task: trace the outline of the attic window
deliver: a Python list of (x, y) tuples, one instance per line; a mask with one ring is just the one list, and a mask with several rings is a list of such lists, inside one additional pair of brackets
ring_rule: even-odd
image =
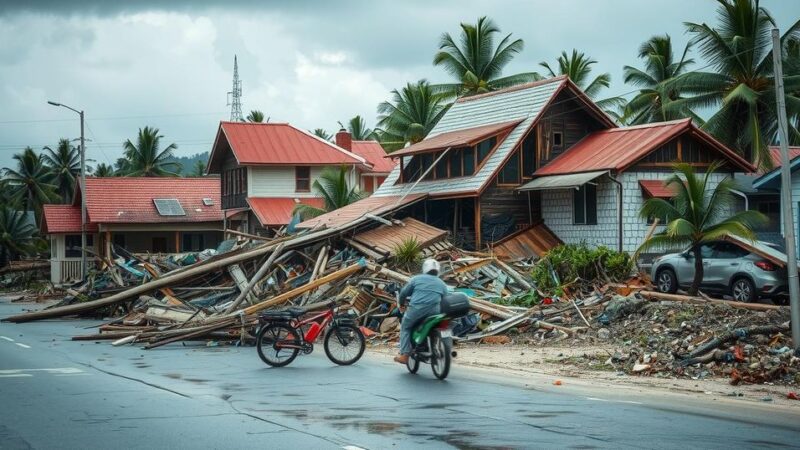
[(186, 214), (183, 208), (178, 199), (172, 198), (165, 199), (152, 199), (158, 212), (162, 216), (185, 216)]
[(203, 198), (203, 204), (206, 206), (213, 206), (214, 204), (214, 202), (212, 198)]
[(561, 147), (563, 144), (563, 133), (561, 132), (553, 132), (553, 147)]

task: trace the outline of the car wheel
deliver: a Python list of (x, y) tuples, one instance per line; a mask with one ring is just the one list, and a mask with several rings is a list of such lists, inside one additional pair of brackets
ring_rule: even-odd
[(678, 284), (677, 279), (675, 273), (672, 269), (666, 268), (658, 271), (656, 278), (656, 285), (659, 292), (666, 293), (674, 294), (678, 288)]
[(754, 285), (748, 278), (738, 278), (732, 283), (731, 290), (731, 294), (734, 300), (736, 301), (749, 303), (757, 300), (756, 290)]

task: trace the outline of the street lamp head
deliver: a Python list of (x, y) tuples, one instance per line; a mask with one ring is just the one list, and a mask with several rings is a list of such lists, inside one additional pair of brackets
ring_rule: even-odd
[(56, 102), (50, 101), (47, 102), (47, 103), (54, 106), (62, 106), (61, 104)]

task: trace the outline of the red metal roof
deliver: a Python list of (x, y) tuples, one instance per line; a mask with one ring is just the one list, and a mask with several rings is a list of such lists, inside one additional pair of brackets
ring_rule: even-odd
[(650, 198), (658, 198), (669, 199), (675, 196), (677, 194), (672, 187), (666, 185), (663, 180), (639, 180), (639, 185), (646, 196)]
[[(220, 136), (226, 139), (240, 165), (343, 165), (364, 164), (363, 160), (356, 155), (312, 134), (286, 123), (260, 123), (226, 122), (222, 121), (220, 125)], [(218, 138), (211, 155), (212, 159), (220, 142)]]
[[(96, 224), (111, 223), (177, 223), (222, 221), (223, 217), (221, 208), (220, 179), (216, 177), (186, 178), (174, 177), (112, 177), (102, 178), (86, 177), (86, 202), (89, 221)], [(186, 214), (181, 216), (161, 216), (154, 205), (153, 199), (174, 199), (179, 201)], [(76, 195), (73, 205), (80, 206), (80, 195)], [(202, 200), (210, 197), (212, 205), (206, 206)]]
[(410, 146), (387, 155), (392, 158), (413, 154), (423, 153), (453, 147), (471, 146), (476, 144), (482, 140), (512, 128), (520, 123), (523, 119), (504, 122), (486, 125), (443, 133), (419, 142)]
[[(773, 169), (781, 168), (782, 164), (782, 160), (780, 151), (780, 147), (776, 146), (771, 146), (769, 149), (773, 164)], [(788, 148), (789, 152), (789, 159), (790, 161), (799, 156), (800, 156), (800, 147), (795, 146), (791, 146)], [(765, 171), (760, 171), (760, 173), (765, 173)]]
[(292, 219), (295, 206), (300, 203), (319, 208), (324, 207), (324, 199), (320, 198), (278, 198), (250, 197), (246, 199), (262, 226), (279, 226), (288, 224)]
[(363, 158), (373, 167), (367, 171), (370, 173), (390, 173), (397, 163), (386, 157), (387, 153), (377, 141), (352, 141), (352, 152)]
[(683, 133), (690, 132), (695, 137), (724, 155), (727, 160), (747, 172), (753, 171), (752, 165), (737, 154), (692, 124), (690, 119), (603, 130), (590, 134), (545, 166), (536, 171), (536, 176), (555, 175), (602, 170), (623, 171), (660, 146)]
[(381, 215), (404, 207), (424, 198), (428, 194), (415, 194), (404, 196), (383, 196), (381, 197), (371, 196), (336, 210), (308, 220), (298, 224), (298, 228), (312, 228), (325, 227), (329, 228), (344, 225), (363, 216), (368, 213), (375, 215)]
[[(43, 234), (74, 233), (81, 233), (81, 210), (79, 206), (58, 204), (44, 204), (43, 209), (41, 228)], [(97, 224), (89, 222), (87, 224), (87, 231), (92, 232), (97, 232)]]

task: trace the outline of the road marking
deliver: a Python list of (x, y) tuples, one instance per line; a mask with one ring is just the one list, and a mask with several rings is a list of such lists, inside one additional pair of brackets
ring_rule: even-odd
[(362, 448), (357, 446), (349, 445), (345, 445), (347, 446), (343, 446), (342, 449), (347, 450), (366, 450)]
[(620, 403), (631, 404), (642, 405), (643, 403), (641, 402), (625, 400), (611, 400), (593, 397), (586, 397), (587, 400), (594, 401), (609, 402)]
[(30, 349), (31, 347), (25, 344), (19, 343), (14, 343), (18, 346), (19, 346), (23, 348)]
[(30, 377), (33, 375), (29, 374), (22, 373), (18, 373), (16, 374), (0, 374), (0, 378), (4, 378), (21, 377)]
[(5, 336), (0, 336), (0, 339), (3, 339), (9, 342), (14, 342), (14, 340)]
[(59, 374), (65, 375), (80, 374), (85, 372), (79, 368), (71, 367), (64, 367), (62, 368), (51, 368), (29, 369), (8, 369), (0, 370), (0, 376), (9, 376), (14, 375), (25, 374), (30, 377), (31, 375), (25, 373), (28, 372), (45, 372), (58, 375)]

